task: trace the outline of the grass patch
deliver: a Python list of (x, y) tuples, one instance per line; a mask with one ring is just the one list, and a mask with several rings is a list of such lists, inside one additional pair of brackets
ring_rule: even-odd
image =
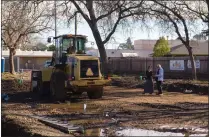
[(18, 78), (20, 76), (17, 74), (12, 74), (8, 72), (4, 72), (3, 74), (2, 72), (2, 80), (13, 80)]
[(13, 80), (22, 78), (26, 80), (29, 80), (30, 78), (31, 73), (29, 72), (18, 73), (12, 74), (8, 72), (6, 72), (2, 73), (1, 77), (2, 75), (2, 80)]

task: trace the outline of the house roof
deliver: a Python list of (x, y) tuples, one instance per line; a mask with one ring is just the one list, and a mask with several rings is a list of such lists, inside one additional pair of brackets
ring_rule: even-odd
[[(153, 50), (155, 43), (156, 45), (157, 40), (152, 40), (142, 39), (138, 39), (140, 40), (135, 40), (134, 43), (134, 49), (138, 49), (149, 50)], [(171, 48), (178, 45), (182, 44), (183, 43), (179, 40), (168, 40), (169, 44)]]
[[(108, 57), (123, 57), (123, 53), (134, 53), (138, 54), (139, 57), (148, 57), (150, 53), (151, 55), (152, 51), (153, 50), (126, 50), (118, 49), (120, 50), (114, 49), (106, 49), (107, 58)], [(100, 57), (98, 49), (92, 49), (94, 50), (90, 50), (85, 53), (92, 55), (93, 56), (95, 56)]]
[[(208, 55), (208, 41), (201, 42), (195, 41), (191, 41), (190, 44), (193, 50), (193, 54), (196, 55)], [(181, 44), (176, 46), (172, 48), (171, 49), (170, 54), (173, 55), (189, 55), (188, 51), (185, 46), (184, 44)]]
[[(51, 51), (25, 51), (17, 50), (15, 56), (18, 57), (52, 57), (53, 52)], [(9, 55), (9, 50), (5, 50), (7, 51), (2, 51), (2, 56), (4, 57), (8, 57)]]
[[(153, 50), (154, 46), (157, 41), (157, 40), (142, 39), (138, 39), (140, 40), (135, 40), (134, 43), (134, 49), (139, 50), (137, 49), (149, 50)], [(171, 48), (176, 46), (179, 45), (184, 44), (180, 41), (182, 40), (177, 39), (179, 40), (168, 40), (168, 42)], [(199, 43), (205, 42), (205, 40), (198, 40), (198, 44)]]

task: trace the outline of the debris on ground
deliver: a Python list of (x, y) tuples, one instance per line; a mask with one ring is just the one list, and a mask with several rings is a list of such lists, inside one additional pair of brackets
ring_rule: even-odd
[(122, 87), (131, 88), (135, 88), (139, 86), (140, 85), (142, 85), (143, 87), (144, 80), (140, 80), (135, 77), (122, 77), (118, 78), (114, 78), (110, 79), (112, 80), (112, 85), (115, 86)]
[[(105, 86), (103, 99), (97, 100), (92, 100), (88, 99), (84, 100), (81, 99), (75, 102), (58, 104), (49, 103), (45, 103), (40, 100), (34, 100), (33, 94), (24, 96), (23, 97), (22, 92), (20, 97), (18, 92), (13, 95), (8, 101), (2, 103), (2, 114), (7, 116), (10, 119), (21, 125), (30, 129), (33, 133), (46, 135), (46, 131), (42, 131), (42, 129), (37, 130), (37, 129), (33, 127), (39, 127), (41, 122), (37, 120), (33, 120), (28, 117), (20, 116), (20, 114), (29, 115), (36, 115), (48, 117), (55, 119), (58, 119), (64, 123), (67, 121), (68, 123), (80, 127), (78, 126), (84, 127), (85, 131), (85, 135), (93, 136), (97, 136), (100, 132), (99, 128), (109, 128), (107, 135), (114, 133), (112, 130), (112, 126), (121, 127), (130, 127), (142, 129), (153, 130), (157, 130), (161, 126), (168, 124), (176, 124), (177, 126), (186, 125), (205, 127), (208, 125), (208, 96), (201, 96), (193, 94), (187, 94), (172, 92), (165, 92), (163, 97), (158, 96), (154, 95), (142, 95), (143, 89), (129, 89), (110, 86), (106, 88)], [(58, 136), (59, 132), (54, 127), (51, 133), (47, 132), (48, 136)], [(86, 109), (86, 113), (83, 113), (84, 109), (84, 104), (87, 105)], [(74, 135), (80, 136), (83, 134), (74, 132)], [(51, 127), (46, 125), (42, 127), (48, 128)], [(32, 98), (27, 100), (24, 98)], [(22, 100), (26, 100), (23, 103)], [(200, 133), (195, 131), (194, 133)]]
[(6, 72), (4, 73), (2, 73), (2, 81), (1, 85), (2, 85), (1, 89), (2, 93), (10, 93), (15, 92), (30, 91), (31, 84), (30, 80), (30, 76), (31, 74), (30, 72), (26, 72), (13, 74)]
[[(180, 92), (188, 94), (191, 93), (202, 94), (207, 95), (209, 91), (208, 90), (208, 82), (198, 81), (184, 80), (180, 80), (166, 79), (163, 83), (163, 90), (174, 92)], [(110, 85), (115, 86), (129, 88), (143, 88), (145, 80), (141, 80), (133, 76), (132, 77), (128, 77), (112, 78), (112, 84)], [(156, 90), (156, 83), (155, 85), (154, 83), (155, 88)], [(153, 82), (155, 83), (155, 81)]]
[[(118, 77), (112, 78), (112, 86), (106, 86), (104, 89), (104, 95), (102, 99), (91, 100), (86, 98), (86, 93), (83, 94), (73, 102), (73, 99), (69, 99), (70, 103), (62, 103), (56, 104), (42, 100), (30, 92), (30, 85), (31, 83), (25, 74), (22, 74), (22, 78), (18, 73), (16, 76), (5, 73), (2, 82), (2, 97), (5, 101), (2, 102), (2, 113), (7, 119), (7, 121), (11, 121), (23, 127), (21, 128), (35, 135), (52, 136), (69, 136), (72, 134), (66, 134), (43, 124), (39, 121), (25, 116), (20, 116), (20, 114), (35, 115), (41, 115), (58, 119), (62, 119), (61, 121), (65, 123), (67, 121), (72, 125), (84, 127), (86, 136), (88, 131), (90, 136), (97, 136), (101, 133), (99, 129), (105, 129), (105, 134), (113, 135), (112, 126), (121, 127), (130, 127), (142, 129), (153, 130), (153, 129), (158, 130), (160, 126), (172, 123), (180, 127), (180, 125), (187, 125), (203, 127), (208, 126), (208, 96), (202, 95), (198, 95), (192, 94), (198, 92), (208, 93), (208, 83), (195, 82), (178, 80), (165, 80), (164, 85), (164, 96), (148, 95), (142, 95), (144, 79), (143, 81), (135, 77)], [(81, 136), (81, 133), (73, 133), (74, 135)], [(195, 130), (191, 133), (199, 133), (199, 131)], [(182, 93), (187, 90), (187, 94)], [(205, 92), (206, 86), (207, 84), (207, 91)], [(29, 73), (26, 74), (30, 77)], [(192, 93), (188, 92), (192, 90)], [(9, 99), (6, 96), (8, 95)], [(172, 92), (165, 92), (170, 91)]]
[(61, 121), (61, 120), (48, 117), (36, 116), (32, 116), (30, 117), (35, 118), (44, 123), (48, 125), (64, 132), (69, 133), (74, 132), (78, 132), (83, 133), (84, 131), (83, 127), (81, 126), (76, 126), (72, 124), (71, 124), (67, 121)]

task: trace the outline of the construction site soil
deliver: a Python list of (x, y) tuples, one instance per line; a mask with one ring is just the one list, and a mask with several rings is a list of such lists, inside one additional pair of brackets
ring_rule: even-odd
[[(142, 94), (143, 90), (143, 81), (140, 81), (133, 78), (113, 78), (113, 85), (105, 86), (104, 91), (103, 99), (96, 99), (92, 100), (88, 99), (86, 93), (84, 93), (79, 97), (71, 96), (65, 103), (59, 103), (51, 102), (46, 98), (41, 98), (34, 92), (29, 91), (30, 84), (29, 80), (26, 90), (16, 89), (12, 91), (9, 89), (2, 89), (3, 93), (5, 93), (9, 96), (9, 100), (6, 101), (2, 100), (2, 136), (18, 136), (19, 134), (29, 136), (79, 136), (84, 134), (73, 132), (71, 134), (62, 132), (59, 129), (53, 128), (44, 124), (38, 120), (29, 116), (34, 115), (55, 117), (76, 125), (83, 126), (86, 131), (85, 136), (100, 136), (99, 130), (92, 130), (96, 129), (106, 128), (98, 125), (103, 125), (114, 119), (116, 122), (110, 126), (123, 127), (131, 127), (150, 130), (162, 131), (161, 126), (168, 125), (174, 127), (195, 127), (208, 129), (208, 90), (205, 91), (206, 84), (208, 88), (208, 82), (200, 82), (196, 81), (195, 83), (177, 80), (166, 80), (164, 85), (172, 85), (182, 90), (177, 92), (171, 88), (169, 90), (164, 87), (164, 94), (160, 96), (153, 94), (152, 95)], [(114, 131), (111, 131), (111, 128), (107, 128), (105, 131), (107, 135), (114, 135)], [(194, 91), (189, 94), (184, 92), (186, 89)], [(192, 86), (186, 86), (186, 84), (196, 85), (191, 89), (187, 89)], [(182, 130), (181, 132), (185, 132), (189, 133), (194, 132), (189, 130)], [(73, 120), (73, 116), (79, 116), (81, 117)], [(89, 118), (81, 118), (85, 115), (89, 115)], [(84, 104), (86, 104), (86, 111), (84, 111)], [(8, 79), (11, 81), (18, 78)], [(16, 85), (21, 85), (18, 81)], [(106, 113), (109, 113), (108, 117), (106, 117)], [(180, 86), (185, 82), (184, 86)], [(12, 85), (4, 87), (12, 87)], [(127, 84), (128, 80), (130, 84)]]

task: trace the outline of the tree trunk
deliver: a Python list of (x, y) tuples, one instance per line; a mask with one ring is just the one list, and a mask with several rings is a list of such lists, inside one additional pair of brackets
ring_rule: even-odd
[(106, 52), (104, 46), (104, 44), (101, 45), (103, 46), (98, 46), (99, 51), (102, 65), (102, 70), (103, 74), (107, 75), (108, 73), (108, 62)]
[(197, 79), (196, 71), (196, 67), (194, 57), (192, 52), (192, 48), (189, 48), (188, 50), (190, 58), (192, 70), (192, 79), (195, 80)]
[(15, 74), (14, 64), (14, 60), (15, 50), (14, 48), (10, 48), (9, 51), (9, 60), (10, 72), (11, 74)]
[(105, 47), (100, 34), (98, 29), (96, 23), (89, 23), (89, 25), (91, 29), (95, 39), (100, 55), (102, 67), (102, 73), (105, 75), (109, 74), (108, 73), (108, 61), (106, 52)]
[(102, 72), (104, 75), (108, 74), (108, 62), (106, 53), (104, 45), (105, 44), (102, 40), (97, 24), (97, 20), (95, 14), (93, 3), (93, 0), (89, 0), (87, 1), (86, 2), (86, 7), (89, 13), (90, 18), (82, 11), (78, 4), (74, 1), (73, 2), (78, 11), (79, 11), (87, 22), (92, 31), (94, 37), (100, 54), (102, 68)]

